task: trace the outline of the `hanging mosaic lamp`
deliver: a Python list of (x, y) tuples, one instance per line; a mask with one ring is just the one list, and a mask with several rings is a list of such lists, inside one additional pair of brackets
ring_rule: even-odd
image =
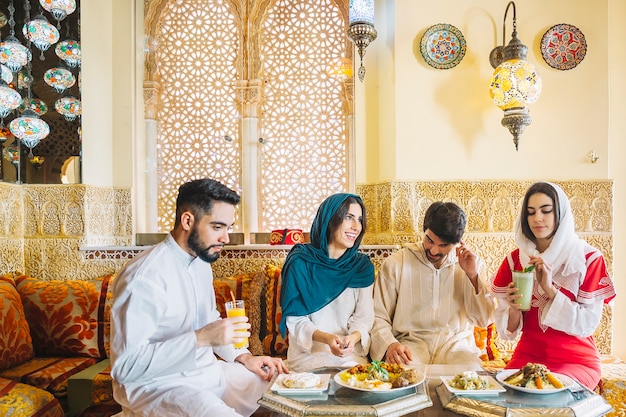
[(8, 127), (2, 126), (4, 127), (0, 127), (0, 144), (4, 143), (5, 142), (9, 139), (15, 138), (14, 137), (14, 135), (13, 135)]
[(3, 81), (7, 84), (10, 84), (13, 80), (13, 74), (11, 70), (9, 68), (2, 64), (0, 64), (1, 70), (1, 77)]
[(76, 79), (72, 73), (67, 69), (60, 66), (51, 68), (44, 73), (44, 81), (49, 85), (55, 89), (59, 93), (61, 93), (67, 89), (72, 87), (75, 83)]
[(8, 8), (10, 13), (9, 26), (10, 24), (9, 34), (3, 42), (0, 42), (0, 62), (8, 67), (11, 71), (16, 72), (19, 70), (30, 61), (32, 56), (29, 48), (21, 44), (15, 36), (15, 32), (14, 28), (15, 24), (14, 16), (15, 8), (12, 0)]
[(59, 99), (55, 102), (55, 110), (60, 114), (64, 116), (67, 121), (74, 121), (77, 117), (81, 115), (82, 111), (81, 102), (76, 98), (71, 96), (67, 96)]
[(57, 21), (57, 27), (60, 28), (60, 21), (64, 19), (68, 15), (72, 13), (76, 10), (76, 0), (39, 0), (40, 5), (52, 15)]
[(43, 14), (39, 14), (23, 26), (23, 35), (29, 40), (41, 51), (40, 60), (45, 60), (44, 52), (52, 45), (59, 41), (59, 33), (55, 26), (49, 23)]
[(1, 12), (0, 13), (0, 28), (4, 27), (7, 24), (8, 20), (5, 14)]
[(0, 118), (6, 117), (15, 109), (20, 105), (21, 97), (19, 93), (7, 85), (4, 80), (0, 79)]
[(28, 109), (32, 110), (36, 114), (39, 116), (46, 114), (48, 110), (46, 103), (41, 100), (37, 98), (23, 98), (18, 109), (22, 113)]
[(20, 90), (26, 90), (30, 88), (31, 87), (34, 80), (32, 75), (29, 72), (27, 68), (22, 68), (17, 74), (17, 88)]
[(30, 149), (29, 157), (32, 157), (32, 148), (36, 146), (40, 141), (48, 136), (50, 132), (50, 129), (47, 123), (38, 117), (34, 111), (28, 109), (23, 112), (21, 116), (11, 121), (9, 127), (12, 133), (25, 145)]
[(71, 68), (77, 67), (81, 61), (81, 50), (80, 45), (77, 41), (73, 40), (67, 40), (60, 42), (56, 45), (55, 50), (56, 55), (61, 59)]
[(3, 157), (7, 160), (15, 164), (18, 163), (19, 165), (19, 149), (18, 145), (14, 143), (10, 146), (2, 150)]
[(30, 51), (13, 36), (8, 36), (4, 41), (0, 43), (0, 62), (9, 68), (12, 72), (17, 72), (31, 60), (32, 56)]

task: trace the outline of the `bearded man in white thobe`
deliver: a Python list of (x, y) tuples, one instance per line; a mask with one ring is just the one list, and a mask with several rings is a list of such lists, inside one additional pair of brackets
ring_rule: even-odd
[(375, 321), (371, 334), (370, 356), (374, 359), (404, 365), (429, 364), (478, 364), (480, 352), (474, 341), (474, 326), (486, 327), (493, 320), (494, 304), (487, 284), (485, 263), (474, 254), (462, 240), (466, 224), (466, 215), (459, 206), (451, 202), (435, 202), (426, 211), (423, 224), (424, 235), (422, 244), (411, 244), (392, 255), (383, 262), (374, 286)]
[(236, 193), (220, 183), (207, 178), (188, 182), (180, 187), (176, 204), (176, 218), (174, 228), (163, 242), (147, 250), (127, 264), (114, 281), (111, 317), (111, 355), (114, 398), (123, 407), (119, 416), (200, 417), (233, 417), (250, 416), (258, 407), (257, 403), (275, 373), (288, 372), (281, 359), (264, 356), (252, 356), (247, 348), (237, 349), (232, 345), (250, 336), (248, 317), (221, 318), (216, 306), (211, 263), (218, 259), (222, 247), (229, 241), (228, 232), (235, 220), (235, 206), (241, 200)]

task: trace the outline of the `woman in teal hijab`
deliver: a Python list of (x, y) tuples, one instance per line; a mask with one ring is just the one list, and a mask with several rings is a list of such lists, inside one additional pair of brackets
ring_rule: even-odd
[(284, 337), (289, 332), (288, 366), (292, 371), (301, 372), (324, 366), (337, 366), (368, 362), (369, 334), (374, 318), (372, 293), (374, 278), (374, 267), (367, 256), (357, 251), (366, 229), (366, 214), (362, 198), (353, 194), (341, 193), (330, 196), (321, 204), (311, 227), (310, 243), (295, 245), (288, 255), (282, 268), (281, 299), (282, 315), (280, 329)]

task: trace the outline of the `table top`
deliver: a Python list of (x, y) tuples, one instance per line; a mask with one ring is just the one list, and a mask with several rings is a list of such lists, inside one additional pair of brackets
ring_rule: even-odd
[(332, 376), (344, 368), (322, 368), (313, 372), (331, 374), (328, 390), (321, 394), (307, 395), (283, 395), (273, 392), (270, 387), (263, 395), (258, 403), (265, 408), (290, 416), (344, 416), (348, 415), (371, 416), (401, 416), (432, 406), (432, 402), (426, 384), (421, 384), (415, 387), (389, 392), (368, 392), (356, 390), (341, 386), (334, 381)]
[[(475, 417), (517, 416), (522, 417), (549, 415), (559, 417), (600, 417), (612, 410), (611, 406), (599, 395), (581, 386), (576, 389), (541, 395), (522, 392), (506, 387), (506, 391), (495, 395), (456, 395), (448, 390), (441, 381), (441, 376), (452, 376), (467, 370), (480, 370), (464, 365), (428, 365), (423, 368), (427, 380), (416, 387), (396, 392), (380, 393), (363, 392), (340, 386), (331, 378), (329, 388), (323, 395), (301, 396), (281, 395), (268, 389), (258, 403), (270, 410), (290, 416), (344, 416), (348, 415), (377, 416), (391, 416), (436, 417), (465, 415)], [(337, 368), (324, 368), (314, 372), (334, 374), (343, 369)]]
[[(439, 405), (445, 410), (451, 411), (457, 414), (477, 417), (506, 416), (510, 417), (521, 416), (528, 417), (548, 414), (552, 416), (598, 417), (608, 413), (612, 408), (602, 397), (577, 383), (572, 388), (550, 394), (537, 394), (522, 392), (505, 386), (506, 391), (495, 395), (456, 395), (446, 388), (439, 378), (431, 372), (429, 381), (432, 388), (434, 386)], [(454, 375), (449, 368), (446, 375)]]

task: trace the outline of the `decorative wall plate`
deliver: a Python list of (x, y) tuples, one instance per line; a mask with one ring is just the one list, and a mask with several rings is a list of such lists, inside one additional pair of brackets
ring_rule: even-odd
[(551, 67), (561, 70), (568, 70), (574, 68), (584, 59), (587, 50), (587, 46), (585, 38), (582, 32), (577, 27), (567, 24), (557, 24), (552, 27), (543, 35), (540, 47), (543, 59)]
[(449, 69), (459, 64), (465, 55), (466, 49), (466, 42), (460, 30), (454, 26), (449, 24), (436, 24), (427, 29), (421, 39), (420, 46), (420, 50), (423, 57), (427, 64), (436, 69)]

